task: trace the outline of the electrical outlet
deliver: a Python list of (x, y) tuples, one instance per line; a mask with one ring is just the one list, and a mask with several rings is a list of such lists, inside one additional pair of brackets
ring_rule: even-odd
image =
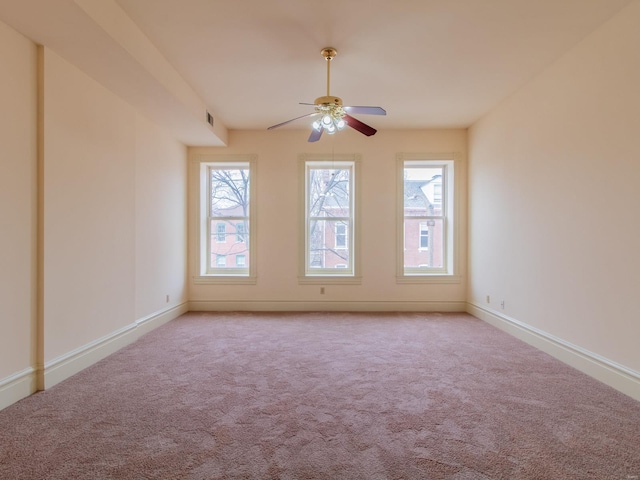
[(490, 302), (490, 295), (486, 295), (486, 303), (489, 304)]
[(500, 305), (503, 310), (505, 307), (505, 302), (506, 301), (502, 300)]
[(169, 303), (170, 301), (170, 296), (168, 293), (166, 296), (166, 303)]

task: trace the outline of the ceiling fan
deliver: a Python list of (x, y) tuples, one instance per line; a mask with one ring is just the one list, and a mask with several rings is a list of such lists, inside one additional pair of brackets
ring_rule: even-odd
[(337, 54), (336, 48), (329, 47), (322, 49), (321, 53), (327, 62), (327, 95), (315, 99), (314, 103), (299, 103), (303, 105), (314, 105), (315, 111), (269, 127), (268, 129), (274, 129), (300, 119), (308, 117), (320, 117), (312, 123), (312, 130), (308, 140), (310, 142), (314, 142), (319, 140), (324, 132), (331, 134), (348, 126), (367, 136), (374, 135), (377, 130), (350, 115), (351, 113), (358, 114), (386, 115), (386, 111), (383, 108), (375, 106), (343, 106), (343, 102), (341, 98), (330, 95), (330, 67), (331, 61)]

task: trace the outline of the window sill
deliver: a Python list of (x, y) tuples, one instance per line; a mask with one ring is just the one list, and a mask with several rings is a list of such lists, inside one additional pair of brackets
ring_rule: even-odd
[(257, 284), (257, 277), (253, 276), (225, 275), (207, 275), (203, 276), (193, 276), (193, 283), (197, 285), (217, 284), (236, 285), (253, 285)]
[(351, 276), (322, 275), (316, 275), (314, 276), (310, 276), (298, 277), (298, 283), (301, 285), (331, 285), (329, 284), (338, 285), (360, 285), (362, 281), (361, 277)]
[(399, 284), (459, 284), (462, 280), (460, 275), (424, 274), (426, 275), (404, 275), (396, 277), (396, 283)]

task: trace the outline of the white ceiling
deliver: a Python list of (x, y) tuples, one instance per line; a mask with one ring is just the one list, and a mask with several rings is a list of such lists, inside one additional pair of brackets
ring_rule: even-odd
[(326, 93), (325, 62), (319, 50), (330, 45), (339, 51), (332, 65), (331, 93), (342, 97), (346, 105), (380, 105), (388, 111), (388, 119), (366, 117), (379, 128), (467, 127), (630, 2), (623, 0), (273, 0), (268, 1), (156, 0), (115, 0), (231, 129), (260, 129), (308, 112), (311, 107), (300, 106), (297, 102), (310, 102)]
[[(346, 105), (377, 105), (387, 109), (387, 117), (358, 117), (376, 128), (416, 128), (467, 127), (576, 44), (633, 0), (261, 0), (114, 0), (214, 114), (228, 129), (262, 129), (311, 111), (312, 107), (297, 104), (326, 94), (326, 64), (319, 51), (329, 45), (339, 50), (331, 70), (331, 94), (342, 97)], [(64, 41), (77, 43), (82, 37), (57, 34), (55, 28), (74, 29), (80, 15), (76, 12), (67, 19), (51, 18), (54, 3), (58, 17), (65, 15), (63, 6), (75, 3), (85, 7), (113, 0), (1, 0), (0, 18), (39, 42), (65, 52)], [(34, 20), (38, 4), (43, 7), (42, 19)], [(292, 128), (307, 128), (305, 122), (296, 122)]]

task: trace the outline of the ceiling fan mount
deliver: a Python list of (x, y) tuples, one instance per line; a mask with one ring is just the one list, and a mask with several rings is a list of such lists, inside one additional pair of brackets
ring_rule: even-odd
[(321, 53), (324, 58), (328, 61), (332, 60), (337, 55), (337, 51), (335, 48), (331, 47), (326, 47), (321, 50)]
[(309, 103), (300, 103), (304, 105), (313, 105), (315, 112), (301, 116), (270, 127), (267, 129), (274, 129), (304, 117), (314, 117), (321, 116), (320, 120), (315, 120), (312, 125), (312, 131), (308, 141), (313, 142), (318, 141), (325, 130), (329, 135), (348, 126), (368, 136), (374, 135), (377, 130), (349, 115), (349, 113), (382, 115), (386, 115), (386, 111), (380, 107), (366, 106), (343, 106), (343, 102), (341, 98), (330, 94), (330, 64), (337, 54), (337, 50), (331, 46), (321, 49), (321, 53), (327, 62), (327, 88), (326, 95), (316, 98), (313, 104)]

